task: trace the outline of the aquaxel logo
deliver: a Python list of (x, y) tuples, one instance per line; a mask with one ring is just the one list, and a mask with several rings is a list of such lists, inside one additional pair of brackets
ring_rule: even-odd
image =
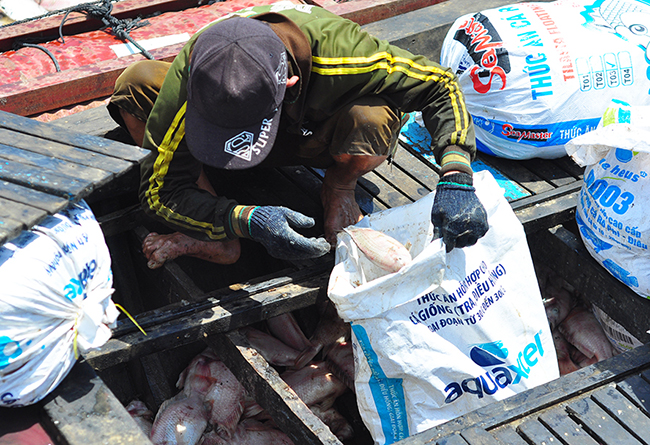
[(482, 367), (486, 372), (478, 377), (465, 379), (459, 382), (453, 382), (448, 384), (445, 389), (446, 396), (445, 403), (452, 403), (465, 394), (470, 394), (482, 399), (485, 394), (491, 395), (508, 386), (518, 384), (522, 378), (527, 379), (533, 367), (539, 363), (539, 359), (545, 355), (541, 339), (541, 331), (534, 335), (534, 341), (527, 345), (513, 357), (508, 358), (509, 352), (500, 341), (476, 345), (470, 351), (469, 357), (478, 365)]
[(503, 46), (502, 40), (488, 18), (479, 12), (465, 21), (456, 32), (454, 39), (464, 45), (475, 64), (471, 69), (469, 74), (475, 90), (479, 93), (484, 94), (490, 91), (492, 84), (496, 80), (495, 86), (502, 90), (506, 87), (506, 75), (511, 69), (507, 50)]

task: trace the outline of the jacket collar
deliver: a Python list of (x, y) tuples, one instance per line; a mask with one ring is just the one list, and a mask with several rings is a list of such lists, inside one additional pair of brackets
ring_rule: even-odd
[(296, 74), (299, 78), (299, 82), (294, 86), (286, 90), (283, 106), (283, 114), (289, 118), (289, 126), (299, 128), (304, 116), (304, 105), (306, 98), (312, 66), (311, 47), (305, 35), (295, 23), (288, 18), (280, 14), (274, 13), (265, 13), (252, 18), (267, 22), (282, 41), (287, 49), (290, 63), (288, 78)]

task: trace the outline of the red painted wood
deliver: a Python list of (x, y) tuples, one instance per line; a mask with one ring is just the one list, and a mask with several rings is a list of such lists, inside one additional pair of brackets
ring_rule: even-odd
[(331, 0), (308, 0), (308, 3), (316, 5), (336, 14), (349, 19), (361, 25), (363, 25), (385, 19), (445, 1), (446, 0), (343, 0), (339, 1)]
[[(33, 21), (6, 26), (0, 29), (0, 52), (8, 51), (12, 49), (14, 41), (19, 40), (51, 38), (59, 35), (59, 27), (65, 14), (58, 14)], [(122, 0), (113, 4), (112, 15), (119, 19), (141, 17), (146, 17), (157, 12), (179, 11), (199, 6), (199, 0)], [(99, 29), (104, 26), (101, 20), (89, 18), (83, 14), (74, 12), (69, 15), (63, 27), (63, 34), (68, 36)]]
[[(24, 116), (28, 116), (107, 96), (112, 93), (115, 80), (126, 67), (137, 60), (143, 60), (144, 56), (138, 54), (117, 59), (109, 45), (123, 42), (103, 31), (94, 31), (65, 38), (65, 45), (55, 41), (45, 46), (57, 57), (62, 71), (57, 73), (52, 61), (44, 52), (34, 48), (25, 48), (0, 54), (0, 77), (4, 82), (0, 87), (0, 110)], [(133, 31), (131, 35), (136, 41), (161, 36), (186, 32), (191, 36), (203, 26), (228, 13), (256, 5), (273, 3), (275, 0), (230, 0), (179, 12), (169, 12), (150, 19), (151, 25)], [(149, 51), (155, 59), (173, 60), (184, 44), (178, 44)], [(300, 5), (300, 0), (292, 0)]]

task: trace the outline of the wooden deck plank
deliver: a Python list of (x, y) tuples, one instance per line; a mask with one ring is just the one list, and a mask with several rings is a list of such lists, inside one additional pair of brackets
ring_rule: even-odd
[(54, 214), (63, 209), (69, 204), (68, 200), (63, 198), (45, 193), (26, 187), (6, 181), (0, 181), (0, 197), (13, 201), (24, 203), (36, 208), (44, 210), (50, 214)]
[(296, 444), (305, 444), (342, 445), (325, 424), (317, 417), (313, 413), (279, 375), (249, 343), (245, 335), (236, 329), (227, 333), (207, 336), (204, 341), (231, 370), (256, 402), (260, 404), (271, 416), (280, 429), (284, 431)]
[[(379, 189), (371, 182), (362, 177), (358, 181), (355, 191), (355, 199), (363, 214), (370, 214), (390, 208), (389, 206), (375, 197), (379, 193)], [(324, 176), (325, 172), (323, 169), (307, 168), (315, 174), (322, 180)]]
[(0, 144), (0, 160), (9, 160), (22, 163), (33, 167), (51, 171), (66, 176), (76, 178), (81, 180), (95, 182), (101, 184), (107, 183), (113, 176), (112, 172), (96, 168), (86, 166), (49, 156), (18, 148)]
[(562, 169), (555, 163), (550, 160), (544, 159), (532, 159), (530, 160), (518, 161), (524, 166), (541, 178), (550, 183), (554, 186), (557, 187), (573, 183), (577, 180), (572, 174)]
[(583, 179), (585, 167), (581, 167), (573, 161), (571, 157), (565, 156), (551, 161), (555, 164), (560, 168), (574, 176), (574, 177), (579, 179)]
[(576, 423), (569, 417), (564, 409), (560, 407), (555, 407), (540, 414), (539, 421), (552, 431), (567, 445), (600, 445), (589, 435)]
[(139, 444), (151, 444), (149, 438), (143, 433), (124, 407), (88, 364), (84, 362), (78, 362), (71, 370), (67, 377), (47, 396), (40, 403), (46, 416), (44, 416), (44, 425), (47, 431), (56, 443), (71, 445), (87, 445), (91, 443), (108, 443), (116, 445)]
[[(521, 223), (522, 223), (527, 234), (533, 233), (547, 229), (574, 219), (575, 211), (579, 194), (579, 190), (567, 193), (559, 189), (555, 189), (553, 194), (550, 194), (544, 197), (538, 196), (538, 200), (533, 205), (522, 207), (513, 206), (515, 213)], [(575, 189), (574, 185), (570, 184), (570, 189)]]
[(530, 445), (509, 425), (507, 425), (490, 431), (492, 435), (505, 444), (510, 445)]
[(10, 182), (71, 200), (85, 197), (93, 190), (95, 185), (89, 181), (80, 181), (71, 177), (44, 170), (40, 168), (17, 162), (11, 161), (5, 161), (2, 169), (0, 169), (0, 180), (5, 180)]
[(650, 383), (637, 374), (636, 376), (632, 376), (617, 384), (617, 388), (642, 411), (648, 416), (650, 416)]
[(393, 168), (397, 168), (401, 170), (406, 174), (410, 176), (429, 191), (433, 191), (438, 183), (439, 176), (435, 168), (428, 162), (426, 163), (409, 151), (400, 146), (395, 154), (393, 162)]
[(501, 441), (491, 434), (483, 429), (478, 427), (473, 427), (462, 431), (461, 436), (471, 445), (504, 445)]
[(87, 134), (78, 133), (59, 126), (41, 122), (4, 111), (0, 111), (0, 128), (4, 128), (42, 138), (43, 139), (85, 149), (94, 152), (136, 163), (140, 162), (151, 153), (150, 151), (134, 146)]
[(397, 189), (391, 184), (384, 180), (385, 179), (373, 171), (372, 171), (362, 176), (358, 181), (358, 185), (365, 190), (377, 200), (388, 208), (392, 208), (412, 203), (413, 201), (398, 189)]
[[(58, 162), (57, 167), (61, 169), (59, 165), (62, 161), (86, 167), (90, 170), (97, 169), (112, 173), (120, 173), (130, 168), (134, 163), (109, 155), (101, 154), (83, 149), (34, 136), (5, 129), (0, 129), (0, 141), (2, 141), (2, 156), (9, 158), (9, 156), (18, 156), (17, 150), (23, 152), (23, 159), (28, 159), (43, 163), (43, 167), (47, 167), (47, 157), (51, 158), (53, 163)], [(15, 149), (11, 152), (9, 148)]]
[(313, 305), (320, 290), (326, 286), (329, 275), (325, 274), (297, 283), (291, 283), (263, 292), (219, 303), (212, 302), (211, 306), (182, 318), (154, 325), (146, 329), (147, 337), (139, 332), (128, 333), (118, 338), (112, 338), (99, 350), (89, 352), (84, 358), (96, 369), (101, 370), (138, 357), (170, 348), (186, 345), (203, 339), (205, 334), (224, 332), (254, 323), (296, 309)]
[(554, 190), (555, 187), (526, 168), (518, 161), (500, 158), (482, 153), (479, 153), (477, 158), (486, 164), (498, 170), (521, 186), (535, 195)]
[(401, 169), (387, 163), (382, 163), (380, 166), (374, 169), (374, 173), (383, 180), (386, 184), (391, 186), (396, 190), (398, 190), (412, 202), (414, 202), (430, 193), (431, 189), (425, 187), (411, 176), (407, 174)]
[(607, 444), (626, 445), (640, 445), (641, 443), (624, 428), (607, 414), (603, 409), (590, 399), (585, 398), (574, 401), (567, 405), (567, 410), (571, 415), (579, 423), (593, 435), (597, 437), (603, 442)]
[(0, 246), (6, 242), (9, 241), (20, 234), (22, 230), (26, 228), (22, 221), (17, 221), (7, 217), (3, 217), (5, 218), (0, 218)]
[(650, 368), (650, 344), (646, 344), (635, 349), (606, 360), (571, 373), (542, 385), (512, 396), (502, 401), (493, 403), (426, 431), (414, 435), (395, 444), (398, 445), (413, 445), (432, 442), (470, 427), (477, 426), (489, 430), (508, 423), (514, 420), (530, 416), (546, 408), (561, 403), (607, 384), (620, 380), (621, 376), (641, 372)]
[(439, 439), (436, 443), (436, 445), (468, 445), (468, 442), (463, 439), (459, 434), (452, 434), (452, 435)]
[(533, 418), (529, 418), (520, 424), (517, 429), (520, 435), (532, 445), (547, 445), (553, 443), (557, 440), (553, 433), (546, 428), (540, 422)]
[(650, 436), (650, 418), (647, 416), (613, 387), (609, 386), (593, 393), (590, 397), (604, 410), (613, 418), (626, 427), (637, 439), (646, 443)]
[(21, 227), (20, 230), (24, 229), (28, 229), (42, 220), (47, 216), (47, 212), (43, 210), (20, 203), (2, 198), (0, 198), (0, 225), (5, 228), (17, 228), (19, 222)]

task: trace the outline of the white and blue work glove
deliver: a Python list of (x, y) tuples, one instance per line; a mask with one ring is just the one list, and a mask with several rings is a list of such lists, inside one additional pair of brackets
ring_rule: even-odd
[(281, 206), (236, 206), (229, 212), (228, 219), (229, 227), (236, 236), (251, 239), (264, 245), (270, 255), (278, 259), (291, 260), (314, 258), (322, 256), (330, 251), (331, 245), (323, 238), (306, 238), (293, 229), (303, 229), (313, 227), (315, 223), (314, 219), (297, 212)]
[(473, 245), (488, 231), (487, 213), (475, 193), (472, 175), (462, 172), (445, 175), (441, 178), (437, 186), (431, 213), (431, 221), (434, 227), (434, 239), (442, 238), (448, 252), (455, 248), (460, 248)]

